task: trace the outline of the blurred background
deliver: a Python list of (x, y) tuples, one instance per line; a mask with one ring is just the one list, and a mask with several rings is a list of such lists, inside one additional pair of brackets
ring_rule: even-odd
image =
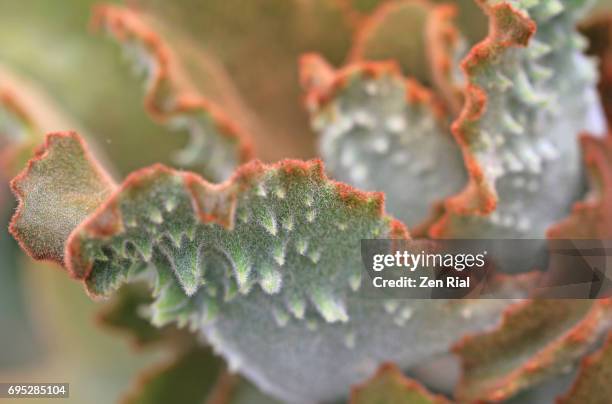
[[(342, 9), (348, 4), (362, 16), (371, 13), (383, 0), (183, 0), (177, 1), (141, 0), (128, 3), (148, 14), (171, 43), (193, 77), (197, 89), (222, 105), (255, 137), (258, 157), (269, 162), (285, 157), (309, 158), (315, 155), (314, 139), (301, 103), (297, 61), (302, 52), (317, 51), (338, 67), (348, 58), (355, 29), (355, 18)], [(43, 131), (77, 129), (90, 139), (118, 180), (133, 170), (158, 162), (171, 164), (171, 154), (187, 141), (185, 134), (173, 133), (152, 121), (143, 108), (142, 82), (134, 78), (117, 45), (89, 29), (93, 0), (0, 0), (0, 88), (7, 83), (53, 107), (54, 124), (42, 124)], [(0, 180), (0, 382), (70, 382), (72, 403), (112, 403), (134, 388), (134, 379), (139, 372), (165, 359), (170, 353), (159, 349), (134, 349), (129, 340), (116, 331), (101, 328), (95, 320), (106, 303), (91, 302), (79, 283), (71, 280), (55, 265), (35, 263), (22, 254), (5, 229), (15, 206), (5, 178)], [(427, 74), (417, 56), (425, 44), (416, 44), (407, 32), (404, 43), (388, 44), (379, 51), (380, 58), (400, 58), (404, 73), (415, 76), (427, 85)], [(460, 0), (459, 25), (472, 45), (486, 35), (486, 22), (478, 7), (472, 1)], [(612, 0), (600, 0), (597, 7), (612, 9)]]

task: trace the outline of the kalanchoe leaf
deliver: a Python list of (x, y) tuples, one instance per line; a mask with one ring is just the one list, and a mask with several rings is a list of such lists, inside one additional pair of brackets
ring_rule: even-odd
[(302, 82), (307, 91), (306, 99), (307, 105), (312, 114), (313, 127), (320, 133), (320, 147), (322, 155), (334, 177), (364, 189), (386, 192), (388, 210), (411, 226), (418, 223), (427, 216), (431, 203), (459, 191), (466, 178), (460, 153), (446, 127), (448, 122), (441, 106), (434, 95), (413, 80), (401, 77), (395, 64), (387, 62), (367, 63), (349, 66), (332, 75), (319, 56), (307, 55), (302, 58)]
[[(450, 345), (466, 334), (484, 330), (494, 325), (500, 314), (513, 300), (437, 301), (395, 301), (359, 298), (361, 271), (360, 239), (368, 238), (407, 237), (404, 227), (383, 212), (381, 194), (362, 192), (324, 177), (320, 162), (301, 162), (288, 160), (269, 167), (256, 162), (244, 166), (228, 181), (219, 185), (211, 185), (195, 175), (154, 166), (131, 175), (119, 189), (73, 231), (66, 245), (66, 266), (72, 275), (82, 279), (92, 296), (108, 296), (124, 282), (147, 280), (152, 284), (154, 301), (150, 308), (152, 324), (161, 325), (172, 322), (190, 327), (207, 337), (213, 347), (227, 359), (232, 369), (238, 369), (261, 388), (279, 398), (292, 401), (318, 401), (338, 398), (346, 393), (346, 386), (362, 380), (382, 362), (392, 360), (407, 369), (434, 355), (447, 352)], [(495, 297), (520, 298), (525, 296), (525, 285), (534, 281), (531, 277), (501, 278)], [(57, 161), (51, 152), (44, 152), (35, 163), (51, 165)], [(22, 211), (31, 205), (23, 204)]]
[[(455, 0), (451, 2), (434, 2), (432, 3), (452, 4), (452, 7), (456, 7), (461, 11), (458, 15), (458, 23), (461, 30), (471, 42), (475, 42), (481, 39), (486, 35), (487, 25), (486, 18), (478, 6), (478, 2), (471, 0)], [(380, 8), (391, 2), (386, 0), (332, 0), (338, 5), (344, 14), (347, 21), (353, 26), (359, 28), (361, 24), (365, 21)], [(427, 3), (427, 1), (422, 1), (422, 3)], [(399, 55), (393, 55), (394, 58)]]
[[(319, 51), (336, 64), (344, 59), (350, 45), (350, 31), (337, 4), (329, 0), (296, 1), (278, 0), (262, 0), (255, 2), (240, 0), (177, 0), (170, 2), (163, 0), (137, 0), (136, 4), (166, 32), (172, 33), (167, 38), (171, 46), (186, 59), (195, 53), (199, 53), (226, 72), (241, 101), (258, 125), (247, 127), (253, 135), (258, 152), (257, 157), (267, 161), (275, 161), (288, 157), (311, 158), (314, 154), (314, 141), (308, 134), (307, 118), (298, 101), (300, 94), (297, 75), (296, 63), (300, 54), (310, 51)], [(193, 76), (206, 87), (208, 80), (199, 76), (217, 76), (206, 67), (194, 63)], [(188, 37), (195, 45), (189, 49), (173, 38)], [(229, 107), (223, 103), (225, 111)]]
[(464, 78), (460, 68), (460, 60), (464, 57), (467, 50), (466, 40), (461, 35), (455, 24), (454, 20), (458, 9), (452, 5), (444, 5), (438, 5), (432, 9), (426, 29), (426, 34), (429, 44), (427, 49), (432, 71), (433, 84), (438, 92), (445, 100), (449, 110), (456, 114), (460, 111), (463, 99)]
[(557, 404), (579, 404), (583, 403), (602, 404), (608, 403), (612, 394), (612, 385), (610, 381), (612, 377), (612, 334), (609, 334), (606, 341), (601, 349), (582, 360), (581, 367), (576, 380), (569, 392), (557, 400)]
[(584, 354), (590, 350), (600, 337), (612, 324), (611, 300), (530, 300), (511, 308), (505, 315), (499, 327), (494, 331), (467, 338), (456, 346), (456, 351), (462, 359), (464, 375), (457, 389), (457, 397), (462, 402), (498, 402), (506, 399), (521, 391), (563, 371), (572, 367)]
[[(351, 62), (396, 59), (405, 74), (430, 87), (434, 85), (444, 90), (443, 93), (456, 112), (460, 107), (459, 83), (462, 79), (458, 68), (458, 62), (465, 54), (465, 42), (454, 25), (456, 9), (453, 5), (438, 5), (418, 0), (402, 0), (402, 1), (382, 3), (374, 12), (362, 21), (356, 34), (349, 58)], [(414, 35), (406, 36), (406, 27), (410, 27)]]
[(170, 362), (149, 370), (140, 375), (133, 390), (123, 398), (122, 403), (127, 404), (163, 404), (173, 402), (184, 404), (202, 404), (215, 393), (216, 383), (223, 371), (223, 365), (221, 360), (213, 355), (210, 349), (205, 347), (193, 347), (192, 349), (188, 349)]
[(251, 138), (241, 130), (215, 105), (193, 92), (193, 87), (182, 83), (184, 73), (170, 50), (160, 37), (150, 29), (137, 13), (126, 8), (107, 5), (97, 7), (94, 14), (93, 22), (95, 26), (103, 29), (121, 44), (126, 54), (132, 59), (136, 71), (144, 75), (146, 85), (145, 106), (154, 119), (170, 125), (174, 128), (186, 130), (190, 136), (190, 143), (176, 157), (176, 162), (182, 166), (200, 170), (210, 179), (217, 181), (226, 179), (239, 164), (250, 159), (252, 155)]
[(63, 265), (64, 246), (69, 234), (108, 197), (114, 187), (113, 182), (91, 157), (80, 138), (75, 133), (56, 133), (48, 136), (44, 145), (38, 150), (37, 154), (29, 163), (27, 168), (11, 182), (12, 189), (19, 200), (19, 207), (11, 223), (10, 231), (20, 243), (23, 249), (36, 259), (51, 260)]
[[(296, 301), (303, 301), (306, 309), (311, 303), (324, 319), (331, 322), (347, 320), (342, 296), (336, 293), (346, 289), (347, 279), (360, 275), (360, 262), (337, 262), (329, 246), (339, 228), (343, 225), (364, 236), (374, 237), (403, 232), (403, 227), (385, 216), (381, 216), (382, 198), (379, 194), (358, 194), (326, 180), (322, 174), (322, 166), (318, 162), (303, 163), (288, 161), (270, 168), (257, 163), (244, 167), (228, 182), (218, 186), (208, 184), (192, 174), (176, 172), (158, 165), (131, 175), (116, 194), (99, 210), (75, 231), (68, 243), (67, 267), (74, 276), (85, 279), (89, 292), (94, 296), (110, 294), (133, 269), (138, 274), (148, 265), (155, 266), (159, 274), (156, 288), (160, 295), (156, 303), (168, 310), (183, 307), (190, 298), (210, 314), (217, 305), (233, 298), (233, 293), (246, 294), (256, 285), (269, 295), (280, 294), (278, 310), (296, 311)], [(303, 267), (312, 268), (305, 272), (316, 279), (310, 289), (306, 285), (294, 286), (283, 268)], [(337, 246), (347, 250), (358, 246), (357, 238), (351, 242), (348, 238)], [(323, 290), (323, 282), (339, 290)], [(194, 324), (199, 325), (202, 318), (194, 318)]]
[[(431, 84), (430, 66), (426, 57), (428, 42), (425, 35), (427, 20), (431, 10), (430, 5), (424, 2), (408, 0), (384, 3), (363, 21), (355, 35), (353, 45), (349, 56), (350, 62), (369, 61), (396, 60), (405, 74), (415, 78), (424, 84)], [(406, 27), (411, 27), (412, 35), (406, 35)]]
[(492, 24), (489, 35), (486, 40), (474, 47), (462, 64), (468, 79), (465, 105), (460, 117), (453, 125), (453, 130), (463, 150), (470, 177), (469, 183), (462, 193), (447, 200), (445, 206), (446, 212), (430, 230), (430, 235), (438, 237), (543, 237), (547, 227), (564, 216), (582, 189), (580, 162), (577, 135), (581, 130), (592, 129), (596, 133), (603, 133), (604, 123), (593, 91), (596, 77), (593, 64), (582, 55), (583, 39), (575, 31), (574, 26), (583, 9), (583, 2), (562, 3), (557, 1), (482, 2)]
[(552, 238), (597, 239), (609, 239), (612, 235), (612, 135), (608, 135), (606, 138), (600, 139), (585, 135), (581, 139), (585, 157), (584, 160), (590, 175), (591, 183), (590, 195), (584, 200), (575, 204), (569, 217), (551, 227), (548, 232), (548, 236)]
[(404, 376), (398, 367), (390, 363), (382, 365), (373, 377), (359, 385), (352, 388), (350, 404), (451, 404), (445, 397), (439, 395), (435, 395), (429, 392), (417, 382)]
[(554, 403), (560, 392), (568, 390), (576, 374), (575, 370), (568, 372), (564, 370), (563, 374), (556, 376), (544, 382), (534, 386), (517, 394), (513, 398), (504, 401), (504, 404), (531, 404)]
[(249, 383), (244, 380), (227, 372), (221, 360), (213, 356), (209, 348), (200, 346), (196, 337), (192, 334), (171, 325), (159, 328), (152, 325), (149, 321), (146, 308), (152, 303), (153, 298), (147, 285), (142, 283), (136, 283), (123, 286), (97, 316), (98, 322), (103, 326), (126, 333), (132, 340), (134, 346), (138, 349), (156, 347), (170, 350), (171, 361), (144, 371), (136, 381), (136, 385), (122, 403), (166, 403), (170, 397), (181, 402), (208, 403), (230, 403), (239, 388)]
[[(597, 342), (598, 338), (612, 323), (612, 314), (609, 307), (610, 301), (541, 301), (528, 303), (508, 313), (503, 324), (496, 332), (479, 336), (458, 347), (463, 358), (466, 376), (459, 390), (460, 396), (470, 399), (501, 400), (529, 387), (567, 367), (571, 370), (571, 365)], [(571, 215), (551, 228), (548, 233), (550, 238), (580, 239), (578, 238), (603, 239), (609, 238), (612, 227), (609, 217), (611, 211), (609, 194), (612, 187), (612, 137), (598, 139), (584, 135), (581, 139), (586, 162), (592, 181), (591, 195), (584, 201), (576, 204)], [(550, 265), (556, 265), (554, 259)]]

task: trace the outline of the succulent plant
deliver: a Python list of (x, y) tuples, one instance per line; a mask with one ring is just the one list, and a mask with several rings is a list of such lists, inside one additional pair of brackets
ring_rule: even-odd
[[(475, 13), (473, 5), (442, 4), (411, 0), (361, 2), (356, 0), (260, 1), (165, 2), (138, 0), (129, 6), (103, 5), (94, 7), (91, 28), (114, 39), (144, 85), (144, 110), (171, 138), (187, 134), (187, 145), (163, 147), (164, 163), (133, 171), (120, 182), (111, 162), (114, 152), (97, 133), (108, 126), (101, 118), (77, 113), (71, 121), (85, 120), (86, 141), (65, 118), (50, 118), (53, 101), (32, 96), (12, 73), (0, 76), (6, 84), (0, 91), (0, 178), (9, 178), (19, 204), (9, 231), (32, 258), (58, 263), (93, 299), (116, 297), (100, 317), (106, 325), (127, 330), (138, 345), (158, 344), (172, 347), (173, 361), (142, 378), (125, 402), (138, 403), (179, 402), (329, 402), (349, 397), (352, 403), (541, 402), (559, 396), (561, 402), (606, 402), (609, 342), (602, 343), (612, 324), (611, 300), (529, 300), (527, 287), (538, 279), (539, 273), (516, 273), (509, 263), (495, 279), (490, 300), (365, 299), (360, 294), (363, 272), (360, 245), (361, 239), (464, 238), (539, 240), (523, 255), (537, 254), (547, 247), (547, 238), (607, 239), (612, 233), (612, 141), (598, 94), (598, 64), (585, 54), (589, 44), (576, 27), (590, 9), (588, 0), (480, 0), (470, 28), (463, 35), (454, 20), (458, 11)], [(580, 27), (593, 39), (589, 52), (601, 57), (600, 97), (609, 99), (610, 28), (603, 19)], [(303, 111), (297, 101), (298, 84), (303, 87)], [(0, 207), (8, 207), (8, 196), (0, 195)], [(132, 135), (147, 143), (146, 132)], [(345, 54), (348, 62), (335, 68)]]

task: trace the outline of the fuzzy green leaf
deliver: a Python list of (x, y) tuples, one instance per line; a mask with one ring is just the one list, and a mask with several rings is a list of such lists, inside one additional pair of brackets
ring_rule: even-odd
[[(177, 305), (190, 310), (185, 303), (192, 295), (211, 314), (224, 299), (232, 300), (234, 292), (246, 294), (257, 284), (268, 295), (280, 293), (282, 304), (279, 310), (289, 310), (301, 318), (310, 303), (329, 322), (347, 321), (342, 295), (337, 296), (334, 290), (323, 291), (323, 283), (343, 291), (350, 277), (360, 276), (359, 256), (352, 253), (354, 261), (341, 261), (336, 258), (348, 255), (347, 250), (355, 248), (361, 238), (356, 235), (344, 238), (335, 251), (328, 248), (339, 229), (344, 228), (365, 237), (390, 236), (396, 227), (389, 217), (380, 216), (381, 202), (380, 194), (356, 194), (325, 180), (319, 163), (303, 164), (289, 161), (271, 169), (255, 163), (242, 169), (230, 182), (220, 186), (213, 186), (190, 174), (184, 174), (156, 166), (130, 176), (119, 191), (92, 217), (75, 232), (69, 242), (68, 268), (76, 276), (85, 279), (89, 292), (95, 295), (108, 295), (130, 271), (140, 272), (149, 265), (155, 266), (159, 273), (156, 291), (161, 294), (155, 305), (169, 309), (170, 319), (177, 318), (172, 311)], [(301, 272), (314, 283), (309, 290), (308, 285), (291, 285), (295, 281), (284, 275), (283, 268), (309, 268)]]
[[(593, 64), (580, 54), (584, 45), (573, 27), (584, 9), (582, 4), (561, 5), (549, 0), (536, 2), (482, 4), (493, 23), (489, 36), (472, 50), (463, 64), (469, 84), (463, 111), (453, 128), (462, 150), (471, 179), (463, 192), (448, 199), (429, 230), (429, 235), (436, 237), (543, 237), (547, 228), (565, 215), (583, 189), (577, 135), (584, 129), (601, 133), (604, 127), (601, 111), (594, 96), (595, 74)], [(335, 176), (361, 188), (385, 191), (391, 212), (411, 224), (421, 222), (432, 202), (453, 193), (464, 185), (462, 164), (443, 123), (422, 128), (418, 123), (432, 120), (433, 113), (425, 108), (412, 114), (416, 119), (404, 119), (403, 131), (420, 139), (409, 144), (389, 145), (384, 125), (393, 126), (392, 114), (403, 108), (401, 85), (397, 85), (393, 96), (379, 95), (375, 110), (368, 100), (366, 82), (379, 78), (381, 68), (363, 67), (347, 69), (335, 77), (329, 73), (309, 88), (307, 102), (314, 115), (313, 125), (321, 135), (321, 151)], [(390, 168), (400, 158), (390, 153), (405, 155), (407, 163)], [(429, 160), (429, 172), (421, 169), (421, 160)], [(357, 88), (359, 92), (350, 96), (351, 87)], [(542, 248), (543, 244), (534, 243), (534, 249)], [(306, 71), (321, 71), (307, 66)], [(566, 186), (558, 188), (561, 178)], [(316, 79), (306, 80), (307, 87)], [(405, 180), (408, 172), (414, 178)]]
[(325, 63), (316, 56), (303, 57), (302, 69), (303, 81), (309, 90), (307, 97), (308, 106), (312, 113), (313, 126), (320, 136), (320, 147), (323, 158), (335, 178), (364, 189), (385, 192), (388, 210), (410, 226), (418, 224), (426, 218), (432, 203), (459, 191), (466, 180), (466, 176), (460, 152), (447, 129), (448, 121), (433, 95), (414, 81), (403, 79), (399, 74), (396, 65), (388, 63), (373, 63), (350, 66), (338, 72), (329, 71), (326, 78), (321, 72), (322, 68), (312, 65)]
[[(594, 89), (596, 75), (593, 63), (581, 54), (585, 44), (575, 29), (576, 21), (583, 14), (586, 2), (561, 2), (554, 0), (489, 2), (482, 4), (492, 23), (488, 38), (473, 48), (462, 64), (469, 82), (464, 109), (452, 129), (460, 142), (470, 174), (470, 182), (462, 193), (445, 202), (446, 212), (430, 230), (430, 235), (444, 237), (535, 237), (542, 238), (549, 226), (565, 216), (582, 191), (581, 159), (577, 137), (582, 130), (603, 133), (605, 127)], [(543, 248), (543, 243), (534, 245), (534, 249)]]
[[(457, 348), (464, 362), (465, 377), (459, 388), (459, 396), (467, 400), (503, 400), (518, 392), (532, 387), (543, 380), (572, 369), (577, 360), (597, 342), (599, 337), (612, 325), (612, 313), (609, 307), (610, 299), (597, 301), (566, 300), (562, 301), (546, 300), (528, 302), (508, 312), (498, 330), (469, 339)], [(586, 200), (576, 204), (571, 215), (551, 228), (548, 235), (553, 238), (578, 239), (609, 239), (612, 226), (610, 219), (610, 192), (612, 188), (612, 136), (600, 140), (586, 135), (582, 140), (586, 164), (590, 170), (592, 182), (591, 194)], [(543, 390), (540, 394), (550, 395), (550, 391)], [(554, 258), (550, 263), (551, 267), (557, 264)]]
[[(289, 160), (270, 166), (255, 162), (240, 168), (230, 181), (217, 185), (210, 184), (193, 174), (175, 171), (158, 165), (132, 174), (117, 191), (72, 232), (66, 246), (66, 265), (71, 275), (83, 279), (90, 296), (110, 296), (122, 283), (144, 280), (152, 285), (154, 301), (148, 309), (154, 326), (177, 322), (205, 336), (215, 349), (227, 359), (231, 368), (239, 370), (266, 392), (286, 400), (327, 400), (342, 397), (347, 386), (363, 379), (382, 362), (392, 360), (407, 369), (434, 355), (447, 352), (450, 345), (465, 334), (484, 330), (495, 324), (500, 314), (514, 300), (426, 301), (391, 301), (359, 298), (362, 271), (360, 240), (366, 238), (406, 237), (403, 226), (383, 213), (381, 194), (361, 192), (324, 177), (321, 162), (302, 162)], [(525, 284), (534, 280), (520, 277), (503, 279), (494, 293), (497, 298), (524, 298)], [(42, 153), (42, 162), (53, 153)], [(45, 164), (52, 165), (58, 160), (51, 158)]]
[(18, 210), (11, 223), (10, 231), (30, 255), (36, 259), (51, 260), (63, 265), (64, 245), (71, 232), (109, 196), (114, 187), (113, 182), (91, 157), (80, 138), (75, 133), (56, 133), (48, 136), (45, 144), (20, 175), (13, 180), (11, 188), (20, 201)]

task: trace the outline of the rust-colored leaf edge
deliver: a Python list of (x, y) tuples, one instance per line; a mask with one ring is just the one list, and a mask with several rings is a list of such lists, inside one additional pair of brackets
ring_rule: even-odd
[(364, 55), (367, 42), (378, 28), (384, 24), (386, 18), (400, 8), (407, 5), (421, 6), (427, 13), (425, 21), (422, 41), (425, 45), (426, 57), (431, 68), (433, 83), (446, 104), (448, 109), (454, 113), (459, 113), (462, 101), (461, 88), (453, 84), (450, 79), (452, 68), (452, 52), (459, 44), (460, 34), (453, 22), (457, 15), (457, 7), (453, 4), (439, 4), (433, 3), (428, 0), (403, 0), (391, 2), (382, 2), (372, 13), (365, 17), (357, 24), (357, 28), (354, 34), (353, 45), (350, 50), (347, 59), (347, 65), (366, 61)]
[(429, 392), (426, 388), (416, 381), (405, 376), (401, 371), (398, 366), (391, 362), (386, 362), (381, 365), (373, 376), (359, 384), (352, 386), (351, 388), (349, 404), (359, 404), (359, 396), (362, 392), (364, 390), (368, 388), (369, 384), (381, 378), (390, 377), (402, 388), (408, 391), (412, 391), (423, 396), (423, 398), (429, 399), (432, 403), (441, 404), (450, 404), (451, 402), (445, 397), (441, 395), (436, 395)]
[(602, 319), (612, 308), (612, 299), (601, 299), (594, 302), (588, 313), (569, 330), (555, 339), (519, 367), (509, 373), (498, 382), (495, 387), (476, 395), (467, 394), (468, 383), (467, 374), (469, 366), (461, 354), (462, 349), (472, 343), (478, 338), (494, 337), (498, 334), (504, 333), (507, 329), (512, 317), (519, 315), (523, 311), (527, 309), (538, 300), (527, 300), (511, 306), (504, 312), (500, 324), (494, 329), (485, 333), (466, 336), (453, 346), (452, 351), (460, 358), (462, 365), (462, 375), (455, 391), (456, 398), (461, 402), (471, 403), (490, 402), (499, 402), (512, 397), (524, 387), (521, 382), (538, 372), (549, 368), (554, 365), (558, 353), (597, 338), (597, 332)]
[(612, 237), (612, 134), (602, 138), (598, 138), (584, 133), (580, 138), (583, 151), (584, 159), (591, 181), (591, 192), (584, 200), (575, 203), (569, 216), (565, 219), (550, 227), (547, 232), (547, 238), (598, 238), (603, 239)]
[[(468, 171), (469, 179), (465, 188), (457, 194), (447, 198), (444, 202), (444, 213), (432, 226), (429, 230), (430, 237), (438, 237), (443, 235), (448, 222), (453, 215), (467, 216), (472, 215), (485, 215), (494, 211), (497, 205), (497, 195), (493, 185), (489, 182), (482, 166), (470, 149), (479, 133), (472, 129), (475, 123), (479, 121), (487, 109), (488, 97), (484, 89), (473, 83), (468, 82), (464, 91), (464, 103), (462, 111), (451, 127), (454, 136), (463, 153), (465, 165)], [(473, 47), (460, 65), (465, 77), (470, 77), (470, 73), (498, 55), (512, 48), (526, 47), (530, 39), (536, 30), (535, 22), (506, 2), (499, 3), (491, 6), (479, 1), (488, 17), (490, 22), (489, 33), (485, 39)]]
[(304, 102), (307, 108), (312, 110), (321, 108), (333, 100), (336, 95), (344, 89), (352, 79), (359, 77), (375, 78), (385, 75), (390, 75), (405, 83), (406, 102), (410, 104), (420, 104), (432, 110), (435, 116), (441, 119), (447, 116), (447, 112), (441, 100), (430, 90), (423, 86), (414, 79), (405, 77), (401, 73), (398, 64), (394, 61), (362, 61), (353, 63), (336, 70), (319, 55), (314, 53), (306, 53), (300, 59), (300, 80), (305, 91)]
[[(602, 347), (598, 350), (587, 356), (582, 359), (578, 373), (574, 382), (567, 393), (557, 398), (556, 404), (563, 404), (575, 402), (574, 400), (579, 392), (585, 388), (590, 392), (593, 389), (589, 389), (589, 382), (589, 372), (593, 370), (596, 366), (600, 365), (609, 351), (612, 350), (612, 332), (608, 334), (608, 335)], [(596, 395), (600, 395), (601, 393), (593, 391), (592, 394)]]
[(174, 88), (172, 96), (175, 102), (168, 109), (159, 105), (157, 98), (165, 85), (175, 86), (179, 80), (176, 76), (176, 66), (178, 61), (167, 44), (163, 40), (153, 29), (149, 27), (136, 11), (125, 7), (107, 4), (95, 6), (90, 24), (93, 30), (99, 30), (103, 27), (111, 31), (118, 40), (125, 40), (131, 36), (135, 37), (138, 41), (146, 46), (151, 55), (153, 55), (156, 66), (154, 75), (148, 86), (145, 96), (144, 104), (147, 111), (156, 122), (164, 123), (178, 115), (202, 112), (211, 116), (221, 134), (238, 143), (238, 151), (241, 162), (248, 162), (255, 154), (252, 136), (239, 127), (220, 107), (204, 97), (191, 91), (182, 91)]
[[(257, 160), (253, 160), (237, 168), (233, 175), (223, 183), (215, 184), (209, 182), (197, 174), (173, 169), (160, 164), (155, 165), (133, 172), (112, 193), (109, 198), (73, 230), (65, 245), (65, 263), (69, 274), (76, 279), (87, 280), (91, 270), (90, 264), (83, 262), (79, 252), (79, 234), (84, 232), (96, 237), (107, 237), (121, 231), (122, 226), (117, 205), (118, 199), (125, 190), (160, 173), (167, 173), (183, 177), (185, 185), (192, 196), (200, 220), (205, 223), (215, 222), (229, 229), (233, 227), (233, 206), (242, 187), (269, 170), (282, 170), (289, 173), (313, 173), (331, 184), (342, 199), (349, 205), (358, 205), (365, 204), (373, 207), (372, 212), (381, 217), (387, 215), (384, 208), (384, 195), (379, 192), (368, 192), (359, 190), (348, 185), (331, 179), (325, 173), (323, 163), (319, 158), (307, 161), (287, 159), (273, 164), (265, 164)], [(232, 205), (223, 207), (215, 206), (213, 210), (199, 204), (192, 190), (198, 186), (215, 195), (224, 195), (223, 199)], [(392, 238), (409, 238), (408, 231), (404, 224), (393, 218), (390, 224)], [(104, 225), (100, 227), (99, 220), (100, 213), (114, 212), (112, 216), (108, 215), (104, 218)], [(34, 160), (44, 159), (44, 147)]]
[(46, 158), (49, 149), (54, 141), (59, 138), (71, 138), (77, 141), (80, 145), (88, 162), (95, 173), (110, 189), (114, 189), (116, 185), (114, 181), (102, 166), (97, 161), (82, 138), (75, 132), (70, 131), (66, 132), (55, 132), (47, 135), (43, 144), (36, 149), (34, 155), (28, 162), (25, 169), (19, 173), (16, 177), (11, 180), (10, 185), (12, 191), (18, 201), (18, 205), (16, 211), (9, 224), (9, 232), (16, 240), (24, 251), (31, 257), (36, 260), (52, 262), (64, 266), (66, 262), (61, 262), (57, 258), (45, 253), (38, 253), (32, 250), (25, 242), (18, 228), (17, 224), (26, 208), (24, 200), (25, 196), (20, 185), (30, 174), (37, 163)]

